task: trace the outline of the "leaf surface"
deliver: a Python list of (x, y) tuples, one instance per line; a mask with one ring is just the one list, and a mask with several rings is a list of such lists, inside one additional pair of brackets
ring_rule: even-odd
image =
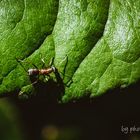
[[(140, 38), (139, 34), (140, 30), (140, 0), (130, 0), (126, 1), (116, 0), (109, 1), (109, 0), (86, 0), (78, 1), (80, 0), (61, 1), (54, 0), (26, 1), (19, 0), (18, 2), (14, 1), (10, 3), (6, 3), (6, 1), (2, 1), (0, 5), (1, 12), (0, 19), (1, 20), (0, 25), (0, 43), (1, 47), (0, 52), (0, 94), (5, 95), (10, 92), (17, 90), (18, 91), (22, 90), (27, 92), (32, 93), (34, 86), (32, 85), (29, 77), (26, 71), (34, 66), (30, 63), (36, 64), (38, 68), (42, 68), (42, 63), (41, 59), (44, 58), (46, 65), (54, 57), (55, 59), (54, 64), (61, 76), (63, 83), (73, 82), (68, 86), (70, 87), (65, 86), (65, 91), (62, 100), (65, 102), (74, 99), (78, 99), (85, 96), (90, 95), (91, 97), (100, 95), (104, 93), (108, 90), (120, 86), (125, 87), (139, 80), (140, 78), (140, 51), (139, 46), (140, 42)], [(23, 60), (22, 67), (16, 60), (16, 58)]]

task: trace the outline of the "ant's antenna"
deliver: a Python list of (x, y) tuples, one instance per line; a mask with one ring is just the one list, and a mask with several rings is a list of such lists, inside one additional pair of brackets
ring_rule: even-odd
[(34, 64), (32, 63), (33, 66), (37, 69), (39, 68)]
[(28, 72), (25, 68), (21, 62), (22, 62), (22, 60), (15, 58), (18, 63), (22, 66), (24, 70), (28, 73)]
[(66, 54), (66, 61), (65, 66), (63, 70), (63, 74), (65, 77), (66, 69), (66, 68), (68, 64), (68, 56)]
[(39, 52), (41, 61), (42, 61), (43, 65), (42, 67), (49, 68), (47, 67), (53, 66), (54, 60), (54, 56), (50, 61), (48, 66), (47, 66), (43, 57), (42, 58), (42, 54), (43, 53)]
[(52, 66), (54, 63), (54, 57), (52, 57), (51, 62), (50, 60), (49, 66)]

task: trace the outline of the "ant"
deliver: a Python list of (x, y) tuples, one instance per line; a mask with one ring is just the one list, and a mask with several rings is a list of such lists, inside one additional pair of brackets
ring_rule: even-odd
[[(27, 70), (25, 68), (22, 63), (23, 61), (16, 58), (17, 62), (21, 65), (28, 74), (28, 77), (29, 75), (31, 81), (31, 85), (30, 85), (23, 87), (23, 89), (24, 90), (20, 91), (19, 95), (23, 95), (24, 91), (26, 88), (27, 87), (29, 88), (34, 85), (38, 83), (39, 79), (39, 75), (40, 77), (41, 75), (45, 77), (44, 80), (47, 81), (48, 81), (48, 78), (44, 76), (46, 76), (50, 77), (50, 74), (53, 73), (55, 74), (56, 81), (58, 89), (58, 90), (63, 91), (65, 90), (64, 85), (68, 87), (70, 86), (68, 85), (63, 83), (63, 79), (61, 78), (60, 73), (59, 73), (57, 68), (54, 65), (53, 67), (54, 58), (55, 57), (53, 57), (50, 62), (49, 65), (49, 67), (46, 67), (46, 65), (44, 59), (41, 59), (41, 60), (43, 63), (42, 69), (37, 68), (38, 67), (34, 64), (32, 64), (35, 68), (31, 68)], [(68, 59), (66, 56), (66, 66), (67, 64)], [(72, 82), (71, 80), (70, 85)], [(46, 68), (43, 67), (45, 66)], [(65, 67), (64, 70), (65, 72)], [(26, 94), (25, 95), (26, 97)]]
[(56, 69), (54, 66), (51, 66), (51, 67), (44, 69), (29, 69), (28, 72), (29, 77), (30, 76), (43, 75), (48, 75), (53, 72), (55, 73)]
[[(17, 62), (19, 62), (19, 63), (24, 69), (28, 74), (30, 77), (30, 78), (33, 77), (38, 76), (39, 77), (41, 75), (46, 76), (44, 75), (48, 76), (52, 73), (55, 73), (57, 70), (56, 69), (52, 64), (54, 60), (54, 57), (51, 61), (50, 67), (46, 67), (45, 65), (46, 68), (39, 69), (35, 64), (31, 64), (36, 68), (31, 68), (27, 70), (25, 69), (21, 62), (23, 61), (21, 60), (16, 58)], [(43, 68), (45, 64), (45, 63), (44, 59), (41, 59), (41, 60), (43, 63)], [(36, 81), (31, 84), (33, 84), (37, 83), (37, 81)]]

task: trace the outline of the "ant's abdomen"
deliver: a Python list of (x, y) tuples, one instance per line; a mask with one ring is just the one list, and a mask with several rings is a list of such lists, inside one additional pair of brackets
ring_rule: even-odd
[(39, 74), (39, 70), (37, 69), (30, 69), (29, 68), (28, 73), (30, 76), (34, 75), (38, 75)]

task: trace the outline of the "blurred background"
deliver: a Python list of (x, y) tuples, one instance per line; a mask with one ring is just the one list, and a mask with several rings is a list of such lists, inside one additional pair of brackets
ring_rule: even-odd
[(26, 101), (23, 101), (13, 97), (3, 98), (0, 99), (0, 140), (95, 140), (140, 140), (140, 85), (140, 81), (136, 84), (132, 85), (128, 88), (122, 89), (117, 89), (110, 91), (104, 95), (94, 99), (90, 100), (88, 98), (82, 99), (76, 102), (72, 102), (65, 104), (59, 104), (57, 101), (46, 96), (37, 96), (33, 98)]

